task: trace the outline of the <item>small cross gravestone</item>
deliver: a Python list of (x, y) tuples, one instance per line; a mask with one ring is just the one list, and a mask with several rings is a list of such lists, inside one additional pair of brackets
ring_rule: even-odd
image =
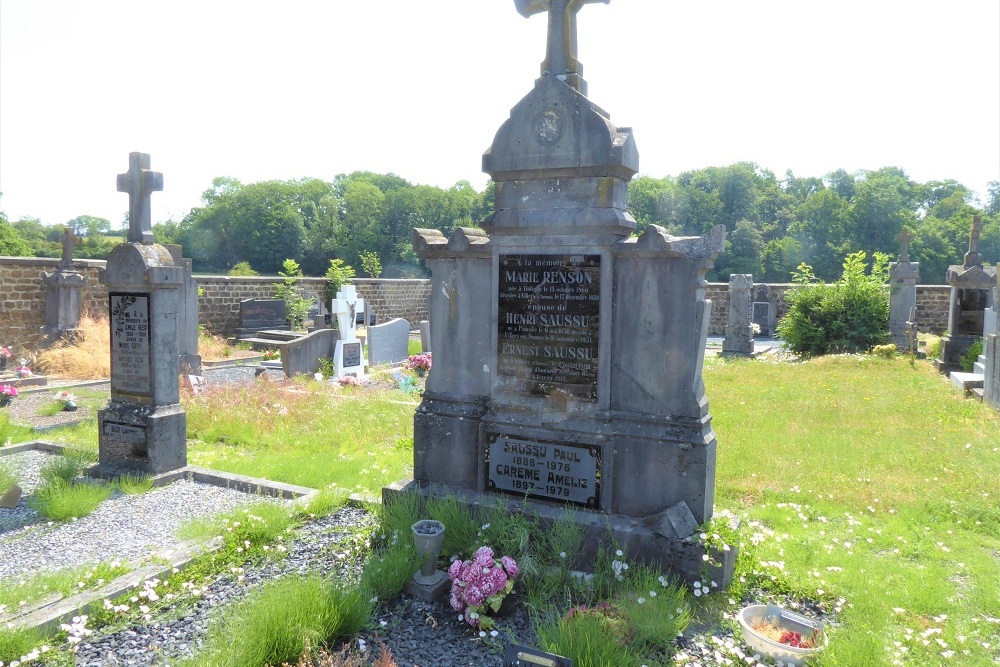
[(332, 302), (331, 312), (336, 315), (340, 332), (340, 337), (335, 346), (334, 361), (337, 377), (343, 377), (349, 375), (357, 377), (363, 377), (366, 364), (361, 343), (357, 336), (356, 329), (357, 325), (356, 321), (357, 313), (363, 311), (365, 306), (364, 299), (357, 296), (356, 289), (354, 285), (343, 285)]
[(910, 345), (910, 333), (909, 322), (916, 321), (908, 319), (916, 304), (916, 285), (920, 278), (919, 263), (910, 261), (908, 253), (908, 243), (916, 238), (909, 229), (904, 228), (897, 238), (901, 244), (901, 251), (897, 261), (890, 264), (890, 318), (889, 322), (890, 340), (899, 350), (908, 350)]
[(43, 273), (43, 281), (46, 285), (45, 324), (41, 329), (42, 344), (47, 345), (78, 328), (82, 308), (82, 291), (87, 282), (87, 277), (74, 270), (73, 257), (74, 247), (81, 242), (70, 227), (65, 227), (62, 236), (62, 256), (56, 271)]
[(73, 256), (74, 248), (81, 243), (81, 239), (75, 235), (74, 229), (67, 227), (63, 229), (62, 240), (62, 254), (60, 264), (60, 268), (71, 268), (73, 265)]

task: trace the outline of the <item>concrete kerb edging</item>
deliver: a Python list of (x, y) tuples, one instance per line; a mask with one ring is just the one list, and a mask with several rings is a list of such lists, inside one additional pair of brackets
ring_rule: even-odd
[[(222, 548), (222, 541), (217, 538), (183, 542), (156, 554), (152, 557), (167, 560), (168, 564), (149, 564), (120, 576), (99, 588), (75, 594), (67, 598), (51, 596), (17, 611), (0, 616), (0, 625), (21, 629), (37, 629), (46, 633), (58, 629), (60, 625), (75, 616), (87, 613), (94, 605), (132, 592), (143, 587), (144, 582), (156, 578), (168, 578), (177, 570), (182, 570), (198, 558), (212, 553)], [(318, 494), (320, 490), (207, 469), (195, 466), (185, 468), (154, 476), (154, 487), (160, 487), (189, 476), (195, 481), (251, 493), (287, 499), (298, 505), (305, 506)], [(33, 451), (60, 454), (69, 447), (61, 443), (43, 440), (36, 440), (0, 448), (0, 458), (22, 452)], [(382, 500), (352, 493), (348, 498), (348, 504), (359, 508)]]

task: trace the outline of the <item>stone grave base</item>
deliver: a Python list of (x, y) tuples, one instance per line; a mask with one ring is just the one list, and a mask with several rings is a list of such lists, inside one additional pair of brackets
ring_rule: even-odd
[(946, 375), (956, 371), (962, 372), (961, 360), (972, 344), (982, 337), (974, 335), (946, 335), (941, 339), (940, 358), (934, 361), (935, 368), (941, 373)]
[(141, 472), (155, 475), (183, 468), (186, 464), (186, 415), (179, 404), (161, 407), (154, 411), (137, 409), (137, 405), (113, 402), (98, 413), (99, 433), (99, 467), (107, 476), (127, 472)]
[[(640, 518), (575, 509), (570, 519), (584, 528), (581, 569), (592, 570), (600, 549), (609, 547), (616, 542), (630, 561), (641, 562), (656, 566), (686, 582), (702, 581), (707, 574), (708, 581), (715, 581), (720, 588), (726, 588), (732, 576), (738, 549), (736, 544), (727, 552), (712, 551), (710, 555), (720, 566), (705, 566), (706, 547), (694, 537), (681, 539), (665, 537), (645, 526)], [(383, 488), (383, 503), (390, 503), (398, 495), (415, 493), (425, 498), (454, 498), (474, 511), (498, 499), (506, 503), (510, 512), (521, 512), (526, 509), (537, 515), (544, 526), (567, 517), (565, 506), (558, 504), (519, 499), (498, 495), (484, 495), (469, 490), (434, 484), (421, 485), (412, 479), (404, 479)]]

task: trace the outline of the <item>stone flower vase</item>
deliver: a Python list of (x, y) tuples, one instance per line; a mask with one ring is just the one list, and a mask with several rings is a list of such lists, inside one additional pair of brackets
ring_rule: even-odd
[(438, 557), (442, 546), (445, 527), (441, 522), (434, 520), (422, 520), (413, 524), (412, 528), (417, 556), (423, 559), (420, 570), (414, 577), (420, 584), (436, 580), (435, 574)]

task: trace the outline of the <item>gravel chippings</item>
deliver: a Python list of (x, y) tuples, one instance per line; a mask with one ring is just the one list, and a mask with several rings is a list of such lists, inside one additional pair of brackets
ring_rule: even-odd
[(27, 452), (3, 457), (2, 462), (13, 469), (25, 493), (16, 510), (0, 510), (0, 580), (38, 571), (63, 569), (116, 560), (139, 562), (161, 550), (181, 543), (173, 533), (190, 518), (213, 516), (265, 498), (234, 490), (186, 480), (180, 480), (140, 495), (127, 495), (116, 491), (89, 516), (65, 523), (52, 523), (26, 505), (27, 496), (42, 483), (38, 472), (44, 463), (55, 455), (38, 452)]
[[(359, 578), (363, 565), (362, 560), (349, 558), (346, 547), (336, 545), (339, 541), (355, 534), (359, 528), (373, 523), (374, 519), (364, 510), (346, 507), (334, 513), (299, 526), (282, 542), (287, 550), (284, 558), (255, 565), (245, 564), (241, 579), (230, 573), (221, 575), (213, 582), (205, 586), (194, 605), (174, 614), (168, 609), (163, 611), (158, 619), (105, 634), (92, 635), (79, 645), (75, 664), (96, 667), (107, 665), (169, 665), (177, 656), (190, 656), (202, 646), (203, 639), (211, 621), (220, 617), (218, 607), (236, 602), (263, 582), (292, 573), (318, 572), (338, 580)], [(183, 577), (183, 571), (175, 576)]]

